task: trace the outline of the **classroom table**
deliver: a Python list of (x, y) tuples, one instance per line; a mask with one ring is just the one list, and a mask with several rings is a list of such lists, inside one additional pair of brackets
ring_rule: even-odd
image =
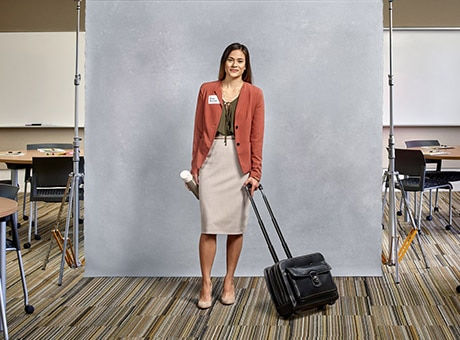
[(460, 160), (460, 145), (456, 145), (454, 146), (434, 146), (426, 147), (410, 148), (413, 149), (420, 149), (424, 155), (425, 159), (444, 160)]
[(5, 338), (7, 338), (7, 334), (6, 311), (6, 217), (7, 217), (13, 214), (17, 211), (17, 202), (14, 200), (0, 197), (0, 259), (0, 274), (1, 304), (0, 308), (1, 312), (2, 322), (0, 330), (4, 331)]
[[(7, 164), (7, 168), (11, 170), (11, 178), (12, 184), (17, 186), (19, 184), (18, 173), (19, 169), (23, 168), (27, 165), (32, 165), (32, 159), (35, 157), (45, 157), (49, 156), (53, 157), (58, 156), (72, 156), (73, 150), (64, 150), (64, 152), (45, 152), (37, 150), (12, 150), (8, 151), (0, 151), (0, 162)], [(83, 154), (80, 152), (81, 156)]]
[[(0, 151), (0, 163), (5, 163), (7, 167), (11, 172), (11, 179), (12, 185), (19, 186), (18, 172), (26, 166), (31, 166), (33, 163), (33, 158), (38, 157), (73, 157), (73, 149), (68, 149), (64, 150), (60, 149), (55, 149), (55, 151), (50, 151), (47, 149), (40, 149), (36, 150), (24, 150), (4, 151)], [(80, 158), (84, 156), (83, 150), (79, 149)], [(15, 215), (17, 218), (17, 211)]]
[[(68, 149), (63, 151), (59, 150), (55, 151), (31, 150), (14, 150), (0, 151), (0, 163), (5, 163), (7, 167), (11, 172), (10, 178), (11, 178), (12, 185), (19, 186), (19, 181), (18, 174), (20, 169), (24, 169), (27, 165), (31, 166), (34, 157), (69, 157), (73, 156), (73, 149)], [(17, 210), (14, 214), (14, 221), (18, 222), (17, 215)], [(80, 156), (83, 156), (83, 152), (80, 148)]]

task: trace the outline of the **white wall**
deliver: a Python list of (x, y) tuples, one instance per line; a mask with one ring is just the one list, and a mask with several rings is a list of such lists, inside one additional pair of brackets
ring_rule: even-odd
[[(0, 73), (2, 77), (0, 81), (0, 127), (23, 127), (27, 124), (38, 123), (48, 126), (73, 127), (75, 122), (75, 97), (76, 53), (77, 49), (76, 40), (76, 33), (70, 32), (0, 32), (0, 45), (2, 49), (2, 57), (0, 65)], [(79, 110), (78, 125), (83, 127), (85, 110), (84, 103), (84, 91), (85, 83), (84, 76), (78, 89), (78, 98)], [(78, 74), (84, 74), (85, 33), (80, 33), (78, 44)]]
[[(240, 41), (250, 48), (256, 85), (264, 90), (266, 102), (266, 135), (262, 183), (295, 255), (319, 251), (323, 253), (332, 266), (334, 275), (380, 275), (381, 231), (381, 141), (383, 61), (382, 1), (233, 1), (95, 1), (87, 0), (85, 162), (85, 238), (85, 276), (199, 276), (197, 245), (200, 230), (199, 203), (185, 189), (177, 174), (190, 165), (194, 110), (199, 86), (203, 82), (216, 79), (220, 55), (229, 42)], [(255, 219), (251, 217), (237, 275), (262, 275), (262, 269), (272, 263)], [(220, 241), (214, 275), (222, 275), (225, 269), (224, 248)], [(363, 182), (362, 173), (369, 174)]]

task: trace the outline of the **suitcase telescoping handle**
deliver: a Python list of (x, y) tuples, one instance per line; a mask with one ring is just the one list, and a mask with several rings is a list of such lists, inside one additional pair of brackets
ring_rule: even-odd
[[(271, 255), (275, 263), (279, 262), (279, 259), (274, 248), (267, 231), (259, 212), (254, 200), (250, 193), (249, 189), (252, 187), (249, 183), (245, 188), (252, 206), (260, 227), (268, 247)], [(269, 203), (267, 198), (263, 191), (263, 187), (260, 183), (258, 188), (263, 198), (264, 202), (272, 220), (273, 224), (281, 243), (287, 258), (292, 258), (292, 255), (287, 244), (275, 217)]]

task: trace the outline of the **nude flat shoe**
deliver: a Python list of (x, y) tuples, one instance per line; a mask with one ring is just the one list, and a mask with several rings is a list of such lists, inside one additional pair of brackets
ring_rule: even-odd
[(212, 300), (207, 300), (209, 301), (203, 300), (200, 299), (197, 304), (197, 307), (200, 309), (208, 309), (210, 308), (212, 304)]
[(236, 299), (235, 298), (235, 288), (234, 283), (232, 283), (233, 293), (231, 294), (227, 294), (225, 297), (222, 293), (220, 300), (222, 304), (226, 305), (230, 305), (234, 304)]
[[(198, 308), (201, 309), (207, 309), (211, 307), (212, 303), (212, 295), (210, 300), (204, 300), (199, 298), (197, 305)], [(211, 286), (211, 293), (212, 291), (212, 284)]]
[(230, 305), (234, 304), (236, 300), (235, 297), (235, 290), (233, 286), (233, 293), (231, 294), (227, 294), (225, 297), (222, 293), (220, 300), (222, 304), (226, 305)]
[(221, 298), (220, 300), (223, 305), (230, 305), (234, 304), (236, 300), (235, 298), (235, 294), (231, 295), (227, 297), (221, 296)]

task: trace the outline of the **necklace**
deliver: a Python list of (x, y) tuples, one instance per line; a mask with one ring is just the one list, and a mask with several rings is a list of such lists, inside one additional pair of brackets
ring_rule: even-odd
[(235, 100), (239, 95), (243, 84), (240, 85), (235, 87), (227, 86), (229, 87), (226, 87), (222, 86), (222, 97), (225, 102), (231, 102)]

